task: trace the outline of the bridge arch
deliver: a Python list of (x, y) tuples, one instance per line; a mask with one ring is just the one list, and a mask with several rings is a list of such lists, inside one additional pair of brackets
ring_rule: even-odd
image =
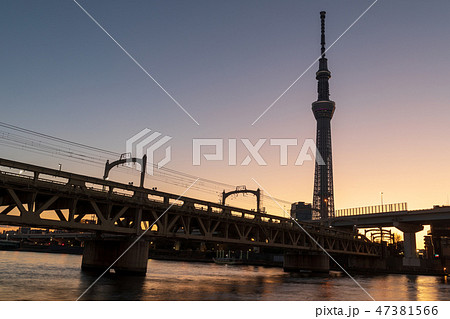
[(223, 191), (222, 196), (222, 205), (224, 205), (225, 207), (226, 199), (230, 196), (236, 194), (247, 193), (254, 194), (252, 195), (256, 196), (257, 202), (256, 212), (259, 213), (261, 212), (261, 192), (259, 188), (256, 190), (247, 190), (245, 186), (241, 187), (242, 188), (237, 187), (236, 190), (228, 192)]
[(127, 157), (128, 154), (122, 154), (119, 160), (113, 161), (111, 164), (108, 159), (105, 165), (105, 170), (103, 178), (105, 180), (108, 178), (110, 170), (114, 167), (123, 164), (127, 163), (131, 163), (131, 162), (140, 164), (141, 168), (140, 188), (144, 188), (144, 181), (146, 169), (147, 161), (147, 156), (148, 155), (144, 154), (142, 159), (138, 158), (131, 157)]

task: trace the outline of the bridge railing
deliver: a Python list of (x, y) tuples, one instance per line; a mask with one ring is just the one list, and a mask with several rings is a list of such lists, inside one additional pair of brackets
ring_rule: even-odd
[(394, 212), (407, 211), (407, 202), (402, 202), (404, 203), (399, 203), (379, 205), (361, 207), (341, 209), (335, 211), (335, 217), (340, 217), (360, 215), (374, 214), (383, 213), (389, 213)]

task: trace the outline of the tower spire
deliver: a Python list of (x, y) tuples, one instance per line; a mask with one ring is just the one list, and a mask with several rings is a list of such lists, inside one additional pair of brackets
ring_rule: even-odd
[[(316, 73), (316, 78), (318, 82), (318, 99), (312, 105), (312, 110), (317, 122), (317, 128), (316, 143), (317, 147), (314, 186), (313, 208), (320, 218), (324, 220), (334, 217), (334, 199), (333, 182), (331, 132), (331, 122), (335, 109), (335, 103), (329, 99), (329, 81), (331, 74), (327, 66), (327, 59), (325, 56), (325, 19), (326, 11), (320, 12), (321, 24), (321, 56), (319, 60), (319, 69)], [(322, 158), (322, 163), (319, 162)]]
[(326, 49), (325, 48), (325, 21), (326, 11), (320, 12), (321, 24), (321, 57), (319, 60), (319, 69), (316, 74), (316, 78), (318, 81), (318, 101), (329, 101), (329, 85), (328, 81), (331, 76), (331, 72), (328, 70), (327, 61), (325, 54)]
[(321, 21), (321, 55), (323, 59), (325, 56), (325, 19), (326, 13), (325, 11), (321, 11), (320, 13)]

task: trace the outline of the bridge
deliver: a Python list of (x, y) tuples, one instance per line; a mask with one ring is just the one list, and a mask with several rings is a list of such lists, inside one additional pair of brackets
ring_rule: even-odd
[(430, 209), (412, 210), (389, 211), (377, 213), (346, 216), (337, 217), (331, 220), (331, 225), (338, 227), (350, 227), (354, 226), (363, 227), (396, 227), (396, 225), (403, 223), (418, 225), (425, 225), (431, 223), (446, 222), (450, 221), (450, 206), (436, 206)]
[[(378, 206), (374, 209), (368, 207), (353, 209), (354, 215), (349, 215), (337, 217), (330, 220), (330, 226), (341, 228), (359, 228), (382, 227), (395, 227), (403, 233), (404, 237), (404, 252), (405, 258), (404, 262), (412, 266), (420, 264), (416, 257), (416, 241), (415, 234), (423, 229), (423, 225), (448, 225), (450, 221), (450, 206), (436, 206), (431, 209), (413, 210), (406, 210), (406, 202), (399, 204), (394, 204)], [(394, 208), (398, 209), (395, 211), (390, 211), (385, 208)]]
[[(155, 224), (136, 245), (125, 254), (115, 266), (116, 271), (146, 273), (149, 241), (153, 238), (187, 239), (192, 241), (244, 245), (252, 247), (270, 247), (283, 249), (287, 255), (293, 254), (292, 263), (299, 263), (297, 255), (308, 255), (309, 264), (315, 264), (314, 257), (322, 266), (324, 258), (328, 261), (328, 256), (323, 255), (322, 247), (332, 254), (372, 257), (381, 257), (381, 246), (370, 241), (361, 234), (308, 223), (301, 223), (307, 234), (291, 219), (236, 207), (229, 206), (145, 188), (8, 160), (0, 158), (0, 224), (7, 225), (58, 229), (105, 234), (123, 235), (121, 240), (106, 240), (102, 238), (85, 242), (82, 267), (86, 269), (104, 269), (114, 261), (136, 237), (143, 233), (150, 225)], [(91, 216), (92, 222), (84, 221)]]

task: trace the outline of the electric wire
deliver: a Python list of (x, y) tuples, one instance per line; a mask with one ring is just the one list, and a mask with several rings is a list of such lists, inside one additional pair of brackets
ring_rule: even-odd
[[(120, 157), (121, 153), (108, 150), (76, 142), (71, 141), (50, 135), (41, 133), (6, 123), (0, 121), (0, 126), (6, 130), (0, 130), (0, 145), (12, 148), (17, 150), (31, 152), (37, 154), (70, 161), (79, 164), (87, 165), (95, 167), (104, 167), (106, 160), (113, 160)], [(191, 189), (207, 194), (217, 196), (217, 199), (221, 199), (221, 194), (223, 190), (234, 190), (237, 186), (217, 181), (211, 179), (203, 178), (165, 167), (154, 169), (153, 180), (179, 187), (184, 187), (191, 184), (194, 180), (198, 179), (198, 183)], [(124, 175), (136, 175), (139, 173), (134, 169), (127, 166), (118, 166), (117, 173)], [(238, 202), (247, 204), (254, 203), (254, 199), (243, 196), (239, 196)], [(285, 200), (277, 199), (277, 201), (290, 206), (291, 202)], [(157, 168), (157, 164), (153, 163), (147, 163), (155, 168)], [(262, 200), (270, 198), (262, 194)], [(272, 205), (266, 202), (266, 210)]]

